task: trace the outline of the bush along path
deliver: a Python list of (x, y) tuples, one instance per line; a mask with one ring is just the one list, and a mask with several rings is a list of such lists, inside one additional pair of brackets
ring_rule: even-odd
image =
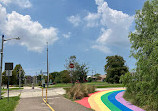
[(123, 100), (123, 95), (125, 90), (123, 89), (106, 89), (108, 90), (100, 91), (96, 92), (89, 95), (89, 97), (86, 97), (80, 100), (74, 101), (88, 108), (91, 108), (95, 110), (96, 111), (144, 111), (144, 110), (138, 107), (133, 105), (129, 102), (127, 102), (124, 98)]

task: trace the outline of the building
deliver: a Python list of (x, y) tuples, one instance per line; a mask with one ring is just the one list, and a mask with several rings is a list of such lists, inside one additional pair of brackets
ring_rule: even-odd
[(90, 77), (94, 80), (92, 81), (98, 81), (103, 82), (106, 77), (106, 75), (102, 75), (94, 76), (95, 75), (91, 76), (87, 76), (87, 79)]
[(96, 81), (102, 81), (103, 83), (104, 79), (105, 81), (106, 75), (100, 75), (99, 78), (100, 76), (99, 80)]

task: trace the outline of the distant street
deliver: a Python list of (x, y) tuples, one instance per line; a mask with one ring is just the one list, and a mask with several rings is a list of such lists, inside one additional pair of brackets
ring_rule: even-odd
[[(20, 95), (20, 98), (24, 98), (37, 97), (41, 97), (42, 95), (42, 89), (38, 87), (35, 87), (33, 90), (32, 87), (24, 87), (24, 89), (22, 90), (14, 90), (10, 91), (10, 92), (9, 96), (12, 97)], [(65, 90), (62, 88), (52, 88), (48, 89), (48, 96), (54, 96), (62, 94), (65, 94)], [(2, 96), (7, 97), (7, 93), (6, 93)], [(44, 95), (46, 93), (44, 88)]]

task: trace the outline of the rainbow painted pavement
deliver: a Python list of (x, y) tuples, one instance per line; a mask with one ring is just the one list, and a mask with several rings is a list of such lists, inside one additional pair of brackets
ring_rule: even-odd
[(100, 91), (90, 94), (89, 97), (86, 97), (80, 100), (74, 101), (88, 108), (91, 108), (95, 110), (96, 111), (144, 111), (144, 110), (138, 107), (133, 105), (129, 102), (127, 102), (124, 98), (123, 100), (123, 95), (125, 90), (123, 89), (109, 89), (101, 91)]

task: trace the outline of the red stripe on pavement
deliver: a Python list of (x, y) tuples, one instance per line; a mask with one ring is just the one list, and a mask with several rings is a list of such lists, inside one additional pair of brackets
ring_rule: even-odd
[[(89, 105), (88, 98), (90, 97), (84, 97), (83, 99), (75, 101), (76, 102), (88, 108), (91, 108), (90, 103)], [(89, 94), (89, 96), (90, 96), (99, 92), (100, 92), (102, 91), (97, 91), (97, 92)]]

